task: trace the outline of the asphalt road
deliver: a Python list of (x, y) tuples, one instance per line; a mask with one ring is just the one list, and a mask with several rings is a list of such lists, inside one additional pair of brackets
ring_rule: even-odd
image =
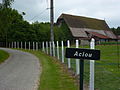
[(40, 65), (38, 58), (33, 55), (29, 53), (24, 52), (16, 50), (8, 49), (4, 48), (0, 48), (1, 49), (6, 51), (10, 53), (10, 55), (9, 59), (5, 61), (5, 62), (0, 65), (0, 90), (37, 90), (38, 83), (40, 75), (41, 70)]

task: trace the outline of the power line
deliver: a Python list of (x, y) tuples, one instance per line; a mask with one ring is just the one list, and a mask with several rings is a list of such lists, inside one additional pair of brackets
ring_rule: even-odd
[(31, 17), (30, 21), (34, 19), (40, 15), (42, 15), (45, 11), (49, 9), (50, 8), (47, 8), (43, 10), (43, 11), (36, 15), (32, 18)]

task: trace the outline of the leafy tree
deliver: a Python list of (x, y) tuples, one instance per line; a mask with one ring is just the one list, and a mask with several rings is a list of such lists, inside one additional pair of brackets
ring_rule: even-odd
[(120, 35), (120, 27), (119, 26), (116, 28), (113, 27), (113, 28), (110, 29), (117, 35)]
[(3, 0), (3, 8), (10, 8), (12, 3), (15, 1), (13, 0)]

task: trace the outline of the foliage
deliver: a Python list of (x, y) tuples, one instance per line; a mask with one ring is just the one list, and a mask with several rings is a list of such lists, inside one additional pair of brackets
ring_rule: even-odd
[(111, 29), (116, 35), (120, 35), (120, 27), (119, 26), (116, 28), (111, 28)]
[(10, 8), (12, 3), (15, 1), (13, 0), (3, 0), (3, 4), (2, 7), (5, 8)]
[(55, 41), (61, 41), (61, 40), (65, 41), (69, 39), (69, 40), (73, 40), (72, 34), (71, 33), (66, 23), (62, 23), (60, 27), (56, 26), (54, 28), (55, 37)]

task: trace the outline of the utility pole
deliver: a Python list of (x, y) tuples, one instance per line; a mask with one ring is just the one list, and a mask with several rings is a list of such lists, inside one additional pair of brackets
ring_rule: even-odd
[(50, 0), (50, 30), (51, 40), (52, 46), (51, 44), (52, 48), (52, 56), (53, 54), (53, 47), (54, 35), (53, 29), (54, 23), (54, 13), (53, 0)]

